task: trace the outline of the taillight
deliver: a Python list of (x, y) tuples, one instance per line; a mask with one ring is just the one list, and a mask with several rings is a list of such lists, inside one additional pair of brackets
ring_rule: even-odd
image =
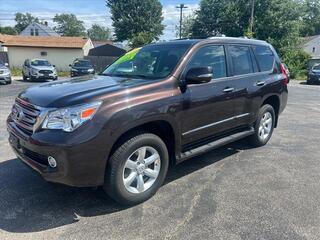
[(281, 74), (284, 74), (285, 78), (284, 81), (283, 79), (284, 84), (288, 84), (289, 82), (289, 77), (285, 68), (283, 64), (281, 62), (280, 65)]

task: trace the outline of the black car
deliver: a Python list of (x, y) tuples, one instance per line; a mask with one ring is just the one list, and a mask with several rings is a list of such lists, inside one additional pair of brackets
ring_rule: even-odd
[(310, 71), (309, 71), (307, 80), (307, 84), (317, 84), (315, 83), (319, 84), (320, 82), (320, 64), (316, 64), (318, 65), (314, 65)]
[(90, 74), (94, 74), (95, 72), (93, 66), (89, 60), (80, 59), (76, 59), (73, 63), (69, 65), (71, 69), (70, 72), (71, 77), (81, 76)]

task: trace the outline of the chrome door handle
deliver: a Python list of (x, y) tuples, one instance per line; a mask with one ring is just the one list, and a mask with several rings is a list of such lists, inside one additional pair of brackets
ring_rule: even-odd
[(223, 92), (228, 93), (229, 92), (233, 92), (234, 90), (234, 88), (232, 88), (228, 87), (224, 89)]
[(266, 82), (264, 81), (258, 81), (257, 83), (256, 81), (256, 86), (264, 86)]

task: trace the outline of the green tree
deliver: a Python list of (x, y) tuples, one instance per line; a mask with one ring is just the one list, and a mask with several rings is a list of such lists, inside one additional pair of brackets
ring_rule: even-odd
[(16, 32), (15, 28), (9, 26), (1, 27), (0, 25), (0, 34), (15, 35), (17, 35), (17, 30)]
[(162, 16), (162, 6), (159, 0), (106, 0), (107, 5), (110, 9), (112, 16), (114, 30), (117, 41), (121, 41), (128, 40), (131, 47), (134, 47), (149, 43), (156, 39), (157, 40), (162, 33), (164, 28), (162, 24), (163, 17)]
[(310, 0), (306, 0), (302, 2), (303, 15), (302, 16), (303, 24), (301, 30), (302, 35), (305, 36), (319, 35), (320, 33), (320, 1)]
[[(183, 38), (187, 38), (191, 37), (191, 33), (192, 29), (195, 19), (195, 18), (194, 14), (190, 14), (185, 16), (184, 15), (182, 22), (182, 26), (181, 37)], [(176, 36), (178, 39), (179, 35), (179, 26), (176, 26)]]
[(111, 39), (111, 30), (108, 28), (97, 24), (93, 24), (90, 29), (88, 29), (87, 33), (88, 37), (89, 37), (93, 40), (107, 40)]
[(39, 19), (38, 18), (33, 16), (29, 13), (24, 14), (19, 12), (15, 14), (15, 20), (16, 22), (15, 29), (17, 32), (18, 33), (22, 32), (29, 24), (34, 22), (39, 23)]
[(53, 20), (57, 25), (54, 29), (55, 31), (63, 36), (86, 36), (85, 28), (83, 24), (84, 24), (83, 21), (77, 19), (77, 17), (73, 14), (56, 14)]

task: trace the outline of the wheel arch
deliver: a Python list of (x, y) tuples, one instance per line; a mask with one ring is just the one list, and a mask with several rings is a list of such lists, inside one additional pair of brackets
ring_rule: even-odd
[(275, 112), (275, 126), (273, 127), (277, 127), (279, 114), (280, 108), (280, 99), (278, 95), (273, 95), (266, 97), (263, 102), (262, 101), (261, 107), (264, 105), (268, 104), (272, 106)]

